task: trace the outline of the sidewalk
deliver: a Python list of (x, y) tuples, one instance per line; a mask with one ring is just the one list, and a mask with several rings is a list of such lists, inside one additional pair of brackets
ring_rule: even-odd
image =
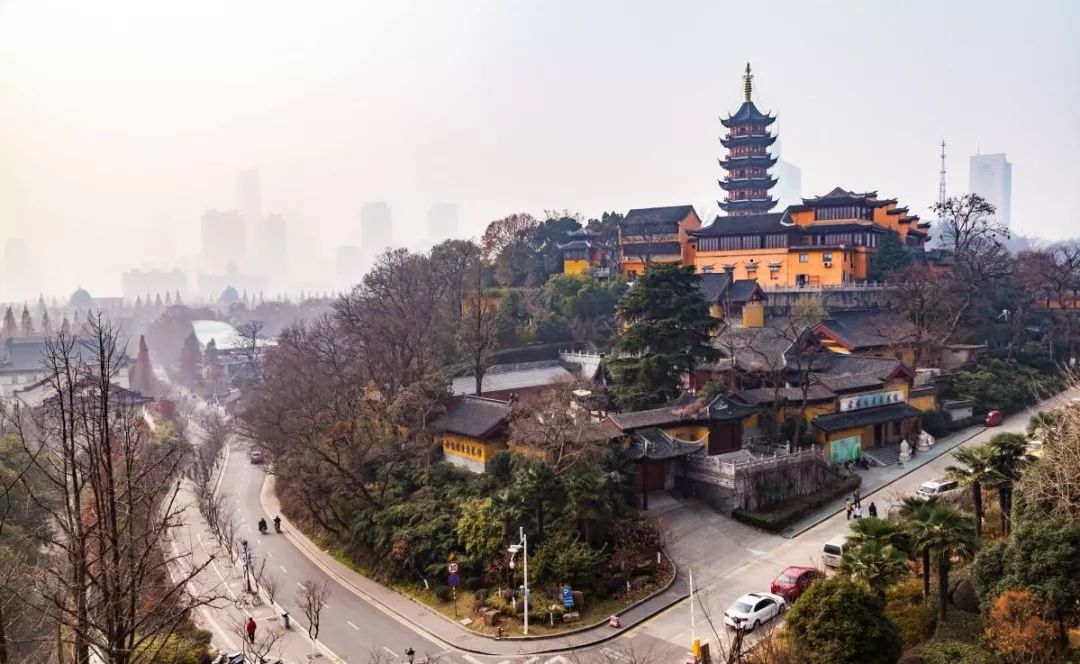
[[(859, 491), (864, 500), (873, 493), (888, 486), (926, 464), (948, 453), (955, 448), (986, 430), (985, 426), (977, 425), (953, 433), (940, 439), (928, 450), (919, 453), (903, 465), (895, 464), (884, 467), (873, 467), (867, 470), (856, 470), (862, 480)], [(847, 494), (837, 498), (813, 513), (783, 530), (780, 534), (789, 539), (796, 537), (838, 513), (843, 511)]]
[[(584, 627), (573, 633), (539, 637), (508, 636), (498, 639), (475, 633), (419, 602), (396, 592), (352, 570), (321, 549), (282, 517), (284, 534), (303, 554), (341, 585), (372, 604), (374, 608), (392, 613), (426, 635), (449, 648), (481, 655), (534, 655), (559, 652), (591, 646), (610, 640), (688, 597), (688, 586), (683, 576), (678, 574), (669, 588), (620, 614), (622, 627), (614, 630), (606, 623)], [(266, 514), (281, 514), (280, 505), (273, 489), (274, 477), (268, 474), (261, 493), (261, 501)]]
[[(213, 634), (212, 643), (224, 653), (244, 652), (253, 657), (254, 653), (244, 639), (242, 627), (250, 616), (256, 623), (256, 649), (271, 662), (279, 659), (290, 664), (306, 662), (312, 653), (312, 645), (306, 631), (294, 618), (289, 630), (282, 629), (281, 608), (266, 601), (266, 596), (254, 597), (246, 592), (244, 570), (232, 554), (224, 549), (212, 534), (198, 508), (191, 481), (185, 478), (181, 483), (179, 502), (183, 507), (180, 526), (175, 531), (170, 543), (174, 557), (178, 559), (190, 550), (189, 564), (195, 567), (211, 562), (189, 585), (189, 593), (194, 597), (208, 596), (217, 598), (212, 604), (198, 608), (193, 617), (196, 623)], [(323, 661), (339, 663), (343, 661), (319, 644)], [(225, 456), (218, 468), (224, 468), (228, 453), (226, 448)]]

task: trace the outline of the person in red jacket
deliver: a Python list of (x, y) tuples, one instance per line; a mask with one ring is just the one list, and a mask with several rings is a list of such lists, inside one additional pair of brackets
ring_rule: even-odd
[(255, 637), (256, 627), (256, 623), (252, 617), (249, 617), (246, 626), (246, 630), (249, 640), (249, 642), (254, 643)]

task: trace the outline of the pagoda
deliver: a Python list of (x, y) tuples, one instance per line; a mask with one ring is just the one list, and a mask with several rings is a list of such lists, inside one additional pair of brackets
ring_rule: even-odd
[(744, 76), (744, 102), (735, 114), (720, 120), (728, 132), (720, 141), (727, 150), (727, 156), (719, 162), (721, 167), (727, 171), (726, 177), (718, 183), (726, 193), (724, 201), (718, 201), (721, 208), (730, 216), (742, 216), (766, 213), (777, 204), (768, 191), (778, 182), (769, 174), (769, 170), (778, 160), (769, 154), (768, 149), (777, 139), (770, 132), (769, 127), (775, 120), (775, 116), (761, 113), (751, 100), (753, 76), (748, 62)]

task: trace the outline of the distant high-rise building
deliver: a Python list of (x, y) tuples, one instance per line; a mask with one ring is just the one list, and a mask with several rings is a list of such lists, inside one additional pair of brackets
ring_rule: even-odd
[(224, 273), (231, 264), (234, 268), (242, 263), (246, 255), (246, 242), (245, 221), (240, 212), (210, 210), (203, 215), (201, 222), (201, 257), (204, 268), (212, 273)]
[(281, 215), (270, 215), (263, 218), (256, 223), (253, 239), (254, 267), (257, 273), (265, 275), (271, 288), (275, 289), (283, 287), (287, 284), (288, 264), (287, 235), (287, 223)]
[(447, 239), (456, 237), (458, 228), (458, 208), (456, 204), (450, 203), (436, 203), (430, 207), (428, 214), (429, 238), (434, 244)]
[(262, 212), (261, 182), (258, 170), (251, 169), (238, 172), (236, 181), (237, 191), (237, 202), (238, 210), (249, 224), (255, 224), (263, 218)]
[(772, 155), (777, 160), (772, 169), (772, 174), (777, 178), (777, 183), (772, 191), (780, 209), (793, 205), (802, 205), (801, 178), (801, 169), (783, 159), (780, 141), (778, 140), (773, 144)]
[(997, 211), (995, 215), (996, 220), (1008, 229), (1011, 225), (1011, 195), (1012, 165), (1007, 160), (1005, 152), (994, 154), (978, 154), (970, 158), (970, 169), (969, 190), (981, 196), (995, 207)]
[(338, 281), (338, 285), (346, 288), (350, 288), (361, 281), (365, 270), (365, 253), (361, 248), (354, 246), (342, 246), (337, 249), (335, 259)]
[(361, 210), (361, 245), (367, 258), (373, 258), (391, 246), (392, 242), (392, 231), (391, 210), (386, 202), (373, 202), (364, 205)]

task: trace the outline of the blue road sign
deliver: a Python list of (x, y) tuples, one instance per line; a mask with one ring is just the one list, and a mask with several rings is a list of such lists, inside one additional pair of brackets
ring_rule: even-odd
[(451, 573), (448, 577), (448, 585), (452, 587), (458, 586), (460, 582), (459, 574), (455, 572), (456, 573)]
[(562, 600), (565, 608), (569, 609), (574, 607), (574, 601), (571, 588), (568, 584), (562, 587)]

